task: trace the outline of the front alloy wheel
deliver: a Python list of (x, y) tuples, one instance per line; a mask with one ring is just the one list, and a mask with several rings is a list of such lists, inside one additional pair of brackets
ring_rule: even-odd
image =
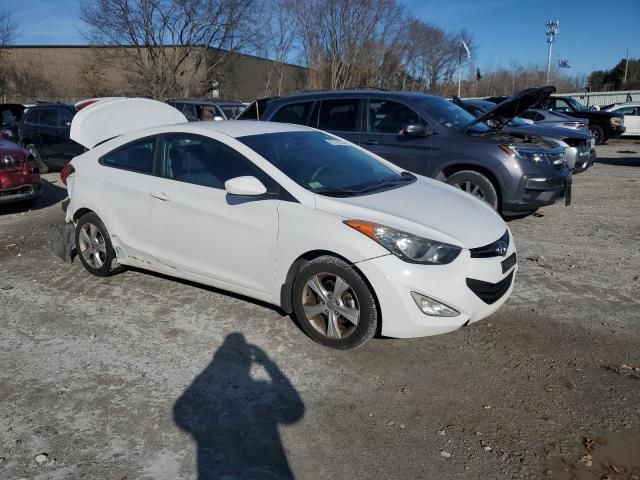
[(297, 273), (292, 288), (292, 300), (295, 317), (306, 334), (318, 343), (331, 348), (344, 349), (356, 348), (374, 336), (378, 328), (380, 320), (377, 305), (371, 288), (356, 269), (343, 260), (335, 257), (326, 255), (314, 259), (303, 264)]

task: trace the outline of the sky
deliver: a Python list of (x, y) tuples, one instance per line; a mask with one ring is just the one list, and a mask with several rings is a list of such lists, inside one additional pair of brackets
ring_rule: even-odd
[[(628, 47), (632, 58), (640, 58), (640, 0), (400, 0), (413, 15), (451, 32), (457, 32), (463, 29), (471, 34), (477, 46), (471, 61), (483, 71), (502, 66), (507, 67), (514, 59), (521, 64), (547, 64), (547, 47), (545, 36), (545, 21), (552, 19), (560, 20), (560, 31), (553, 49), (552, 62), (556, 63), (558, 55), (569, 60), (572, 69), (564, 71), (570, 74), (587, 74), (596, 69), (609, 69), (625, 56)], [(15, 43), (26, 45), (60, 45), (85, 43), (81, 33), (82, 25), (79, 19), (79, 0), (30, 0), (10, 1), (0, 0), (3, 9), (9, 9), (19, 24), (20, 34)]]

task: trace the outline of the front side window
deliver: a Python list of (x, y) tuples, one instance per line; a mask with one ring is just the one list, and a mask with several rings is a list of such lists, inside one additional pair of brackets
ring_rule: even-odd
[(153, 163), (156, 138), (151, 136), (150, 138), (137, 142), (129, 144), (113, 152), (102, 157), (100, 163), (107, 166), (128, 170), (140, 173), (153, 174)]
[(32, 124), (37, 125), (39, 122), (39, 110), (31, 110), (26, 113), (24, 122), (28, 124)]
[(357, 125), (357, 116), (359, 99), (335, 99), (333, 100), (324, 100), (321, 102), (318, 121), (318, 128), (324, 130), (343, 131), (345, 132), (356, 131)]
[(70, 111), (66, 110), (61, 110), (60, 112), (59, 121), (59, 125), (62, 126), (66, 126), (68, 125), (66, 124), (71, 122), (73, 118), (73, 114)]
[(290, 123), (302, 125), (306, 125), (308, 116), (314, 102), (303, 102), (294, 104), (286, 105), (282, 107), (275, 113), (271, 119), (271, 121), (285, 123)]
[(402, 104), (395, 101), (383, 100), (369, 100), (369, 132), (374, 133), (378, 133), (399, 134), (406, 125), (413, 124), (424, 124), (419, 115), (409, 108)]
[(163, 161), (162, 174), (167, 178), (198, 185), (220, 189), (224, 189), (224, 181), (241, 176), (255, 176), (264, 181), (259, 169), (255, 166), (241, 154), (227, 145), (207, 137), (175, 134), (166, 137), (163, 143)]
[[(446, 100), (440, 98), (424, 96), (415, 100), (416, 104), (437, 123), (444, 128), (461, 131), (465, 131), (471, 123), (475, 121), (475, 117), (464, 109)], [(475, 133), (484, 133), (490, 130), (486, 124), (481, 122), (474, 125), (468, 130)]]
[(410, 174), (402, 175), (367, 152), (344, 140), (335, 138), (325, 133), (315, 131), (299, 132), (282, 132), (241, 137), (237, 139), (256, 152), (301, 186), (312, 192), (332, 196), (350, 196), (370, 192), (379, 187), (399, 186), (416, 179)]
[(638, 110), (640, 110), (640, 108), (636, 107), (625, 107), (618, 110), (618, 111), (624, 115), (633, 116), (638, 115)]
[(40, 112), (40, 119), (39, 124), (45, 126), (58, 126), (58, 111), (55, 109), (42, 109)]

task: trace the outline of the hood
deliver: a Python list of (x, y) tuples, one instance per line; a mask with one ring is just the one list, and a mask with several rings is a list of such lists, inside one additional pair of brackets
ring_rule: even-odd
[(115, 99), (111, 98), (94, 102), (86, 106), (75, 115), (71, 124), (70, 135), (71, 139), (89, 149), (106, 140), (131, 132), (158, 126), (187, 122), (186, 118), (180, 111), (165, 103), (153, 100), (140, 98), (123, 98)]
[(502, 125), (506, 124), (512, 119), (525, 111), (538, 105), (545, 101), (550, 95), (556, 91), (555, 86), (543, 86), (545, 87), (532, 88), (524, 90), (510, 97), (497, 105), (492, 109), (486, 112), (467, 125), (466, 130), (476, 124), (489, 120), (493, 120)]
[(417, 176), (418, 181), (405, 186), (373, 194), (343, 198), (336, 198), (316, 195), (316, 209), (343, 217), (375, 222), (434, 240), (449, 243), (465, 248), (475, 248), (494, 242), (504, 234), (506, 226), (501, 217), (487, 204), (456, 188), (435, 180)]

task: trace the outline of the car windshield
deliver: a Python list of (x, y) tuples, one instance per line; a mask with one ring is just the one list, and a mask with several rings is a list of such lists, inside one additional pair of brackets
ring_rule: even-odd
[(239, 137), (238, 140), (259, 154), (293, 180), (306, 189), (319, 194), (344, 197), (373, 192), (377, 190), (399, 186), (415, 181), (415, 177), (407, 173), (400, 174), (371, 155), (348, 142), (320, 132), (312, 131), (296, 131), (254, 135)]
[(584, 111), (588, 110), (587, 108), (578, 101), (571, 97), (569, 97), (565, 100), (577, 111)]
[(235, 119), (239, 114), (242, 110), (244, 108), (240, 105), (226, 104), (219, 104), (220, 107), (228, 119)]
[[(457, 105), (444, 99), (428, 97), (417, 101), (432, 119), (444, 127), (460, 131), (465, 131), (470, 123), (476, 119), (473, 115)], [(491, 129), (485, 123), (479, 122), (469, 129), (470, 132), (483, 133), (487, 132)]]

